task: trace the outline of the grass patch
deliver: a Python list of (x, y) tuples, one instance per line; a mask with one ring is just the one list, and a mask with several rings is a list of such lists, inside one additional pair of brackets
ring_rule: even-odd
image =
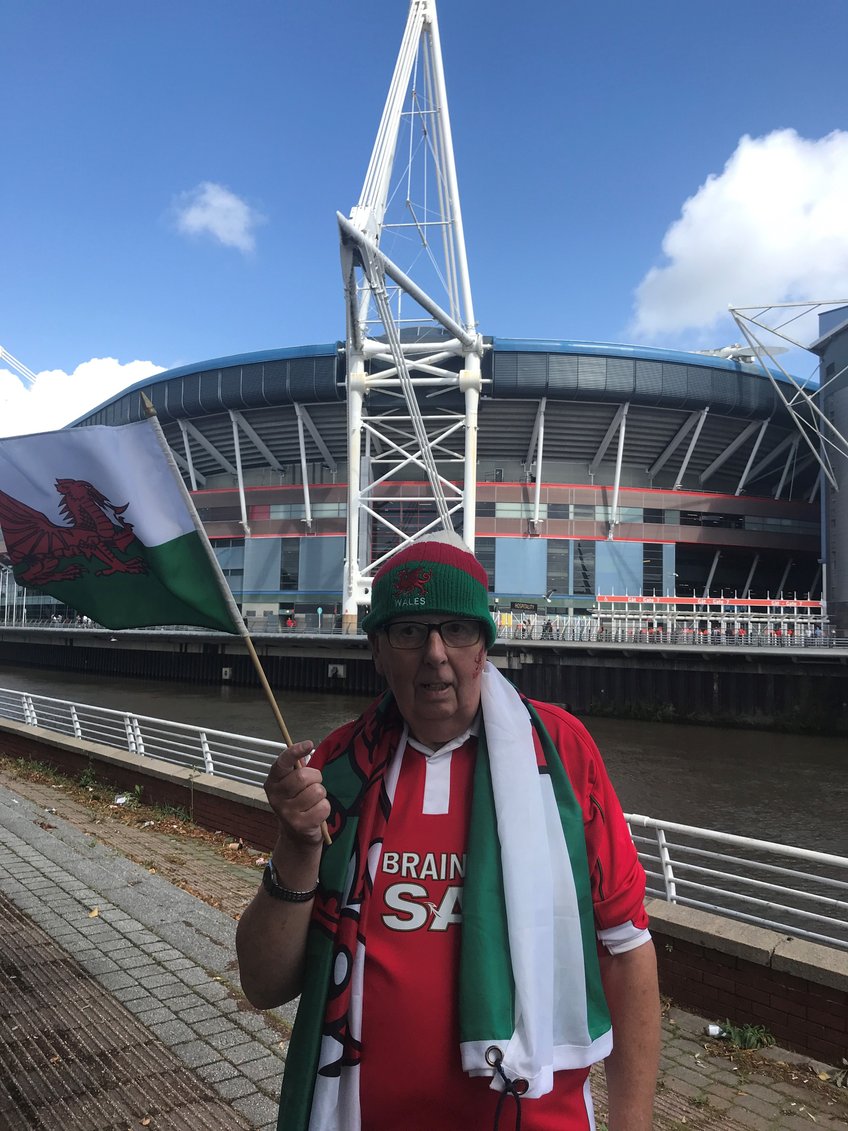
[(775, 1037), (762, 1025), (749, 1024), (737, 1025), (727, 1019), (721, 1026), (724, 1039), (737, 1048), (745, 1050), (755, 1050), (770, 1047), (775, 1044)]

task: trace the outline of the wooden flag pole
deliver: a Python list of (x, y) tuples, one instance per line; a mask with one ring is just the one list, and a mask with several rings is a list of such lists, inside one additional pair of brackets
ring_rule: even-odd
[[(270, 705), (286, 746), (292, 745), (292, 739), (258, 656), (246, 625), (225, 579), (189, 492), (186, 487), (160, 425), (155, 408), (147, 396), (141, 392), (143, 409), (154, 430), (161, 448), (180, 490), (201, 542), (205, 549), (223, 598), (227, 605), (235, 631), (243, 640), (255, 669), (261, 686)], [(332, 844), (326, 821), (322, 821), (321, 828), (324, 844)], [(297, 765), (302, 766), (303, 762), (299, 759)]]
[(270, 705), (286, 745), (292, 745), (293, 741), (290, 735), (283, 717), (250, 636), (246, 634), (243, 638), (263, 690)]
[[(292, 740), (279, 707), (250, 636), (246, 631), (242, 638), (252, 661), (261, 685), (275, 717), (287, 747), (292, 745)], [(322, 821), (321, 828), (324, 843), (328, 845), (332, 844), (326, 821)], [(298, 759), (298, 766), (302, 766), (302, 761)]]

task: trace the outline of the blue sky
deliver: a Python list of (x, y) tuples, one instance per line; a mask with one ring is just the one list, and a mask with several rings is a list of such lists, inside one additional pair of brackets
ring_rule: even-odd
[[(29, 2), (3, 5), (0, 28), (4, 50), (3, 176), (0, 180), (0, 345), (40, 376), (32, 390), (0, 371), (0, 434), (58, 426), (146, 373), (219, 356), (345, 336), (335, 211), (347, 213), (358, 197), (406, 18), (407, 0), (312, 0), (308, 3), (202, 0)], [(484, 334), (641, 342), (684, 348), (725, 345), (739, 334), (722, 310), (727, 304), (848, 297), (848, 95), (843, 71), (848, 15), (845, 1), (729, 0), (514, 4), (499, 0), (441, 0), (439, 17), (477, 318)], [(187, 231), (186, 209), (203, 203), (230, 218), (230, 227)]]

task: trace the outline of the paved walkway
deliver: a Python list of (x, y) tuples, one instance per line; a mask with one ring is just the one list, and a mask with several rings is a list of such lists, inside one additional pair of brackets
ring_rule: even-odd
[[(0, 767), (0, 993), (0, 1127), (5, 1131), (122, 1131), (143, 1126), (155, 1131), (273, 1129), (291, 1015), (284, 1010), (262, 1015), (248, 1006), (238, 991), (233, 922), (256, 889), (260, 870), (251, 859), (245, 866), (229, 863), (208, 843), (100, 817), (53, 785), (16, 781)], [(811, 1128), (848, 1128), (848, 1095), (815, 1079), (804, 1061), (780, 1050), (730, 1061), (706, 1041), (703, 1019), (671, 1009), (664, 1021), (664, 1051), (655, 1125), (657, 1131), (794, 1131)], [(595, 1087), (599, 1127), (604, 1126), (605, 1094), (601, 1072)]]

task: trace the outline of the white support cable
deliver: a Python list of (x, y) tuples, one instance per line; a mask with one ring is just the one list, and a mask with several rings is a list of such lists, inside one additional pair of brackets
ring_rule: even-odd
[(17, 375), (24, 378), (27, 383), (31, 385), (36, 382), (37, 376), (31, 369), (8, 352), (4, 347), (0, 346), (0, 361), (7, 363)]
[(230, 410), (229, 414), (231, 419), (237, 480), (241, 515), (241, 526), (246, 537), (250, 537), (250, 529), (249, 525), (242, 468), (238, 420), (234, 411)]
[(699, 415), (698, 410), (690, 414), (664, 449), (656, 461), (647, 470), (648, 479), (653, 479), (673, 454), (684, 438), (697, 422)]
[(186, 422), (182, 417), (178, 421), (183, 439), (185, 454), (185, 458), (189, 474), (192, 492), (197, 492), (197, 477), (195, 472)]
[(760, 553), (755, 553), (749, 572), (742, 591), (742, 597), (750, 597), (750, 590), (756, 570), (760, 560)]
[(592, 461), (589, 465), (589, 475), (594, 476), (604, 457), (613, 437), (619, 429), (628, 404), (627, 401), (619, 406), (598, 447)]
[[(817, 404), (814, 395), (810, 395), (798, 382), (774, 357), (766, 345), (757, 338), (749, 328), (748, 323), (758, 326), (800, 348), (806, 348), (781, 332), (745, 315), (744, 311), (756, 308), (731, 308), (730, 313), (758, 360), (762, 370), (785, 406), (802, 437), (824, 472), (835, 491), (839, 489), (832, 466), (823, 447), (824, 443), (848, 458), (848, 441)], [(814, 414), (812, 429), (820, 443), (818, 450), (806, 431), (812, 426), (797, 414), (794, 405), (800, 401)], [(795, 396), (789, 399), (762, 356), (767, 356), (795, 391)], [(809, 313), (830, 303), (817, 302), (805, 304), (774, 304), (768, 309), (794, 307), (800, 305), (804, 308), (801, 313)], [(834, 437), (826, 436), (822, 427), (830, 431)]]
[(237, 477), (237, 469), (199, 430), (190, 420), (182, 421), (181, 422), (198, 444), (226, 471), (234, 477)]
[(625, 402), (621, 407), (621, 411), (614, 482), (613, 498), (609, 519), (608, 541), (614, 538), (614, 529), (619, 520), (619, 500), (620, 484), (626, 429), (626, 425), (629, 402)]
[(792, 447), (795, 440), (795, 436), (791, 434), (787, 436), (760, 460), (753, 468), (750, 473), (749, 479), (753, 480), (759, 477), (765, 469), (777, 459), (783, 452)]
[(534, 423), (524, 462), (526, 467), (530, 467), (533, 461), (533, 456), (536, 449), (539, 430), (540, 426), (540, 422), (544, 414), (544, 410), (546, 402), (546, 398), (542, 397), (540, 400), (534, 420)]
[(337, 473), (338, 467), (337, 461), (330, 451), (317, 429), (306, 407), (299, 404), (300, 415), (305, 425), (321, 454), (324, 463), (334, 475)]
[(281, 473), (285, 471), (283, 467), (241, 412), (230, 409), (230, 416), (237, 421), (240, 429), (246, 435), (257, 450), (274, 470)]
[(534, 427), (535, 436), (534, 441), (536, 449), (535, 453), (536, 457), (535, 461), (536, 467), (535, 475), (534, 508), (533, 522), (534, 526), (534, 532), (538, 533), (540, 522), (540, 500), (544, 443), (544, 423), (546, 398), (542, 397), (540, 402)]
[(676, 491), (681, 489), (683, 480), (688, 469), (688, 466), (693, 454), (708, 414), (709, 412), (709, 406), (705, 406), (701, 411), (685, 456), (676, 477), (673, 489)]
[(769, 419), (762, 422), (757, 436), (734, 494), (739, 497), (751, 473), (751, 469), (769, 424)]
[(311, 501), (309, 487), (308, 466), (306, 457), (304, 427), (301, 406), (296, 401), (294, 405), (297, 420), (300, 458), (305, 515), (304, 522), (308, 531), (312, 529)]
[[(191, 477), (192, 473), (196, 482), (205, 487), (206, 477), (189, 465), (185, 458), (177, 451), (169, 445), (171, 451), (176, 464)], [(185, 436), (183, 433), (184, 443), (185, 441)], [(198, 488), (194, 487), (195, 491)]]
[(719, 549), (715, 551), (715, 552), (709, 572), (705, 584), (702, 596), (706, 599), (709, 595), (710, 588), (721, 556), (721, 550)]
[(760, 425), (757, 421), (753, 421), (733, 440), (725, 448), (717, 457), (699, 476), (699, 483), (702, 484), (720, 469), (724, 464), (748, 439), (757, 429)]
[(776, 500), (780, 498), (791, 466), (797, 456), (798, 447), (800, 442), (800, 436), (796, 435), (793, 439), (790, 445), (781, 475), (773, 495)]

